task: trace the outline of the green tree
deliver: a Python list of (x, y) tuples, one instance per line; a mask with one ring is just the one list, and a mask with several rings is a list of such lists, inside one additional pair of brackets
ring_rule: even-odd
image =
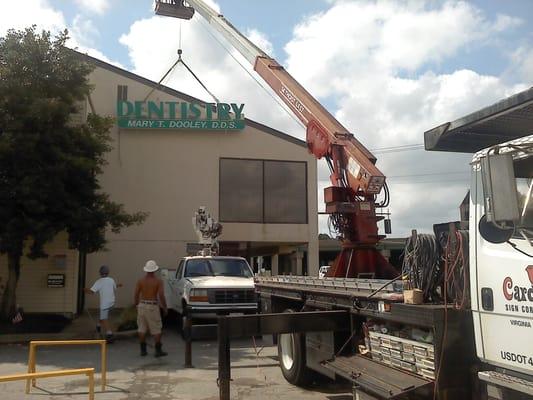
[(70, 247), (86, 253), (104, 249), (106, 229), (118, 233), (122, 228), (144, 222), (147, 214), (140, 212), (129, 214), (125, 212), (123, 205), (112, 202), (107, 194), (102, 192), (97, 178), (105, 164), (105, 155), (110, 149), (109, 130), (113, 123), (112, 119), (90, 114), (84, 124), (73, 124), (72, 114), (77, 112), (82, 101), (86, 101), (92, 89), (88, 77), (93, 68), (65, 46), (69, 34), (66, 30), (54, 37), (48, 32), (37, 33), (35, 26), (21, 31), (10, 30), (0, 41), (0, 254), (7, 254), (9, 273), (0, 307), (0, 319), (10, 318), (16, 307), (16, 289), (20, 273), (22, 255), (32, 258), (46, 257), (43, 246), (61, 232), (68, 232)]

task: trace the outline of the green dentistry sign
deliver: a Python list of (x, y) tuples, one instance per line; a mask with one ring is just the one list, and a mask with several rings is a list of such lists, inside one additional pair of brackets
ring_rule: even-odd
[(205, 130), (242, 130), (245, 126), (244, 113), (243, 115), (244, 104), (228, 103), (207, 103), (204, 109), (199, 103), (180, 102), (130, 101), (117, 101), (117, 119), (119, 128), (142, 129), (182, 129)]

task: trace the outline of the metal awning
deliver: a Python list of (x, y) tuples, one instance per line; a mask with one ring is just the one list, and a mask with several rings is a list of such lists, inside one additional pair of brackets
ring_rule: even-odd
[(533, 134), (533, 87), (454, 121), (446, 123), (425, 132), (424, 137), (425, 149), (432, 151), (444, 151), (474, 153), (482, 149), (493, 145)]

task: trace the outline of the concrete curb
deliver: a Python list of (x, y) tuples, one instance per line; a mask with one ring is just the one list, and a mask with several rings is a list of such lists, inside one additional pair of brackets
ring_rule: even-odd
[(28, 333), (20, 334), (10, 334), (0, 335), (0, 344), (23, 344), (27, 343), (32, 340), (66, 340), (85, 339), (89, 339), (87, 335), (73, 334), (69, 334), (60, 332), (58, 333), (40, 333), (32, 334)]
[[(0, 344), (26, 344), (33, 340), (62, 340), (95, 339), (95, 335), (91, 334), (71, 333), (60, 332), (58, 333), (15, 334), (0, 335)], [(137, 336), (137, 330), (129, 330), (114, 333), (114, 338), (118, 340)]]
[(136, 330), (129, 330), (125, 331), (114, 332), (114, 334), (113, 334), (115, 338), (124, 338), (135, 337), (138, 335), (138, 331)]

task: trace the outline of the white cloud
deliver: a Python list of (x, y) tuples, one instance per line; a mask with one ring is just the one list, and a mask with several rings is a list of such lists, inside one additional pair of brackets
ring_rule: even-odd
[(102, 14), (106, 12), (109, 8), (111, 4), (109, 0), (76, 0), (76, 2), (81, 8), (90, 12), (98, 14)]
[(55, 32), (64, 29), (66, 25), (64, 17), (62, 13), (52, 8), (47, 0), (27, 0), (22, 3), (18, 2), (6, 1), (2, 2), (0, 17), (0, 35), (4, 35), (9, 29), (23, 29), (34, 24), (40, 29), (48, 30)]
[(272, 43), (269, 40), (267, 36), (263, 33), (255, 29), (247, 29), (245, 33), (246, 37), (262, 50), (270, 56), (275, 58), (275, 55)]
[(510, 73), (519, 75), (522, 80), (530, 85), (533, 85), (533, 47), (524, 45), (520, 47), (513, 52), (512, 57), (514, 67), (510, 72)]
[[(197, 13), (190, 22), (181, 22), (181, 38), (184, 60), (209, 89), (222, 101), (233, 101), (245, 103), (245, 112), (246, 116), (302, 138), (306, 132), (269, 96), (276, 97), (271, 92), (267, 92), (258, 85), (254, 78), (266, 86), (258, 76), (251, 78), (252, 66), (239, 54), (218, 34), (211, 29)], [(120, 38), (120, 42), (127, 47), (135, 72), (157, 82), (176, 60), (179, 44), (180, 20), (155, 16), (150, 18), (137, 21), (131, 25), (129, 31)], [(207, 101), (213, 101), (210, 97), (183, 66), (178, 66), (163, 83), (180, 91)], [(257, 31), (253, 34), (259, 45), (269, 44), (265, 37)]]
[(93, 46), (94, 44), (94, 39), (99, 36), (99, 32), (97, 28), (94, 24), (92, 20), (84, 18), (84, 17), (78, 14), (74, 19), (71, 26), (71, 35), (76, 38), (80, 45)]
[(221, 10), (219, 4), (213, 0), (204, 0), (207, 5), (214, 9), (217, 13), (221, 13)]
[[(519, 19), (499, 14), (492, 20), (470, 3), (458, 1), (438, 2), (405, 1), (401, 2), (347, 1), (332, 1), (328, 10), (304, 18), (294, 30), (293, 37), (286, 46), (288, 69), (311, 93), (334, 104), (336, 117), (369, 148), (422, 143), (424, 131), (464, 115), (523, 89), (524, 85), (509, 86), (501, 77), (485, 75), (466, 68), (452, 69), (445, 73), (432, 72), (433, 66), (440, 66), (460, 53), (490, 45), (498, 36), (521, 23)], [(457, 218), (457, 209), (468, 187), (469, 155), (419, 151), (378, 154), (378, 167), (388, 176), (391, 189), (394, 235), (408, 234), (412, 228), (430, 230), (432, 224)], [(304, 130), (285, 114), (263, 90), (247, 75), (251, 70), (246, 61), (215, 33), (212, 37), (206, 30), (206, 24), (197, 14), (191, 22), (181, 22), (184, 59), (211, 90), (222, 100), (245, 102), (247, 116), (303, 138)], [(129, 50), (129, 55), (137, 73), (157, 81), (175, 60), (179, 41), (178, 35), (180, 23), (173, 19), (153, 17), (135, 22), (120, 40)], [(165, 83), (181, 91), (208, 100), (208, 96), (183, 68), (177, 68)], [(326, 163), (319, 162), (319, 207), (322, 208), (322, 189), (329, 184)], [(257, 30), (250, 29), (245, 33), (257, 44), (270, 53), (270, 41)], [(525, 50), (514, 55), (522, 60), (524, 74), (529, 71), (529, 52)], [(219, 44), (219, 39), (246, 68), (245, 72)], [(325, 219), (320, 217), (320, 231), (326, 231)], [(411, 176), (445, 172), (449, 175), (435, 175)]]
[(524, 21), (522, 19), (505, 15), (499, 14), (494, 24), (493, 25), (493, 30), (496, 32), (500, 32), (522, 25)]
[(91, 20), (86, 19), (79, 15), (75, 16), (71, 24), (67, 22), (62, 12), (56, 9), (46, 0), (26, 0), (22, 9), (16, 2), (5, 2), (2, 6), (2, 11), (0, 14), (0, 35), (4, 35), (9, 29), (23, 29), (32, 25), (36, 25), (39, 30), (48, 30), (55, 34), (67, 28), (69, 31), (70, 38), (66, 45), (83, 53), (89, 54), (94, 57), (121, 67), (121, 64), (108, 58), (104, 53), (94, 48), (94, 40), (99, 34), (97, 29)]
[[(440, 65), (463, 51), (484, 46), (503, 32), (522, 23), (518, 19), (500, 15), (493, 20), (488, 19), (484, 13), (469, 3), (450, 1), (445, 3), (349, 1), (332, 1), (332, 6), (327, 11), (304, 19), (294, 30), (294, 36), (286, 46), (288, 70), (312, 93), (337, 104), (336, 116), (369, 149), (423, 142), (423, 132), (445, 122), (453, 120), (525, 88), (525, 85), (508, 85), (499, 76), (487, 76), (468, 69), (458, 69), (440, 75), (432, 71), (432, 65)], [(408, 234), (412, 228), (430, 230), (432, 224), (458, 218), (458, 207), (468, 188), (469, 155), (417, 151), (376, 154), (379, 160), (377, 166), (386, 174), (391, 189), (394, 235)], [(327, 168), (322, 162), (319, 166), (320, 186), (329, 186)], [(515, 56), (521, 58), (524, 74), (529, 70), (529, 53), (525, 50)], [(320, 230), (326, 231), (325, 219), (321, 217)], [(450, 175), (411, 176), (444, 172)], [(319, 190), (319, 208), (323, 195)], [(394, 178), (408, 174), (411, 178)]]

